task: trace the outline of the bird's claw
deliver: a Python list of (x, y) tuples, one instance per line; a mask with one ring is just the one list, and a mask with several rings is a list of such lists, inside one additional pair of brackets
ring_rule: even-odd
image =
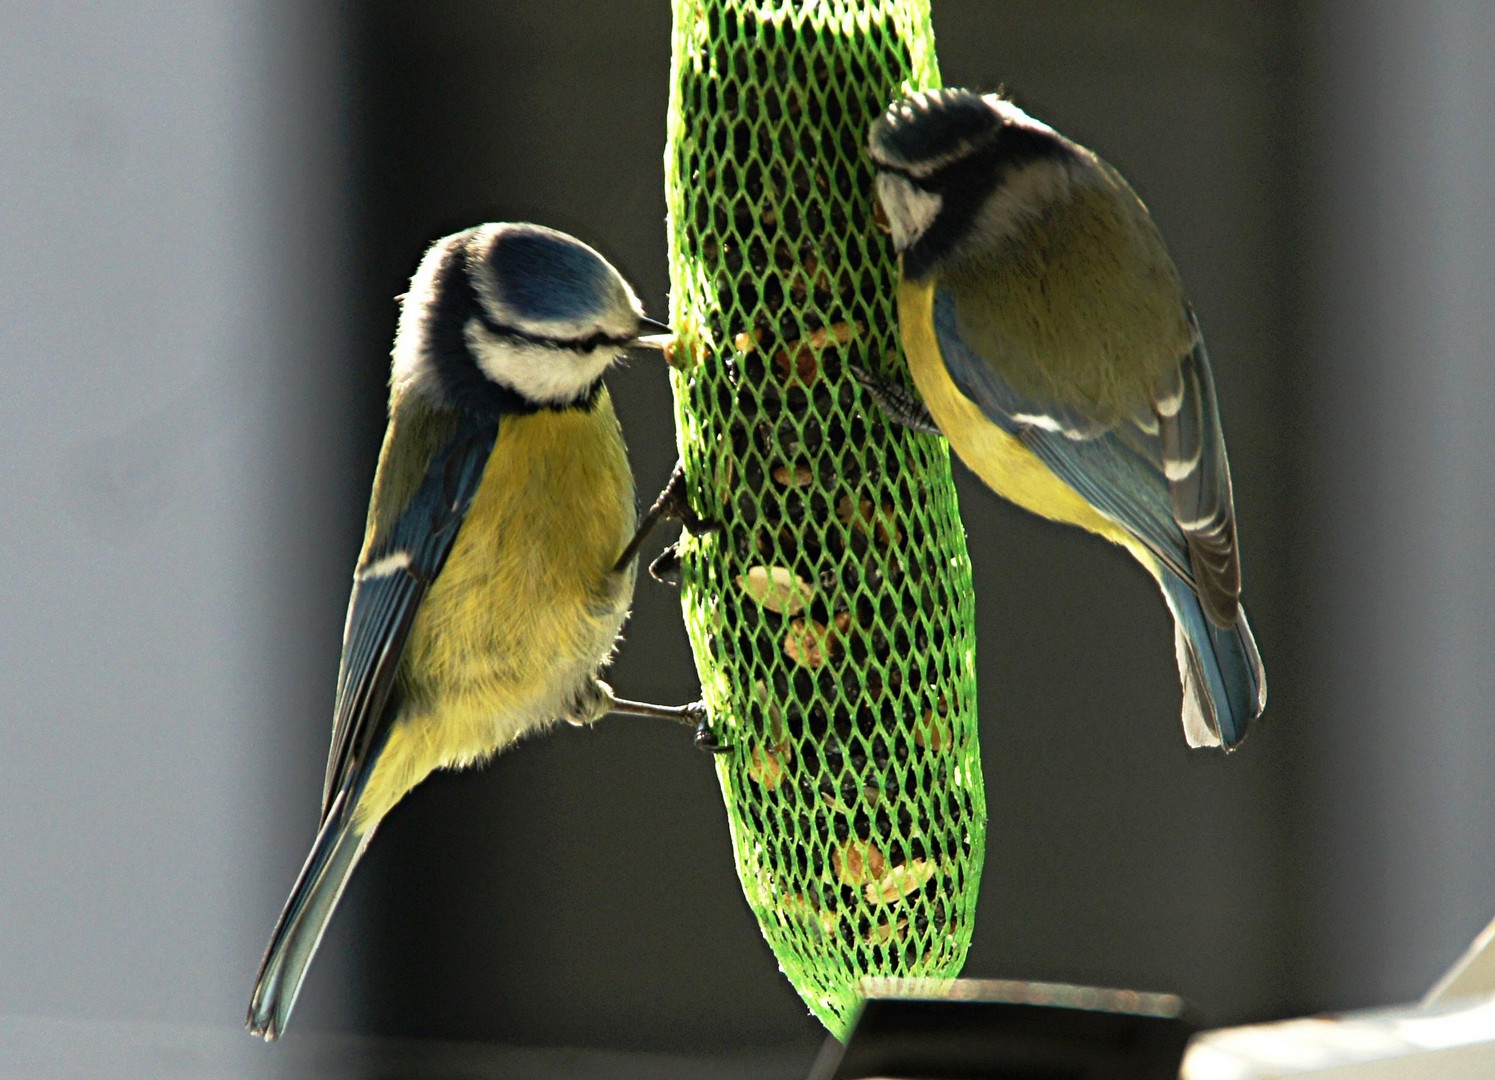
[[(683, 463), (677, 463), (663, 491), (639, 521), (634, 533), (614, 565), (615, 572), (622, 572), (631, 566), (641, 546), (661, 520), (674, 520), (680, 522), (688, 533), (694, 535), (715, 532), (723, 528), (720, 522), (701, 517), (691, 509), (685, 495), (685, 477)], [(667, 580), (655, 571), (655, 565), (651, 563), (650, 572), (659, 580)], [(676, 549), (675, 566), (678, 567), (678, 549)], [(660, 571), (668, 574), (667, 564)]]
[(868, 393), (884, 414), (900, 425), (922, 433), (938, 435), (942, 434), (925, 404), (909, 389), (880, 377), (854, 364), (849, 364), (848, 369), (855, 379)]
[(722, 754), (731, 751), (731, 746), (718, 741), (709, 724), (709, 713), (705, 702), (699, 700), (686, 706), (688, 721), (694, 721), (694, 731), (693, 740), (697, 749), (713, 754)]
[(693, 535), (716, 532), (722, 527), (720, 522), (697, 515), (688, 503), (685, 493), (685, 476), (683, 462), (677, 464), (661, 494), (653, 505), (652, 510), (665, 519), (679, 521), (686, 530)]
[(661, 583), (677, 586), (681, 585), (681, 557), (678, 542), (665, 547), (648, 568), (649, 575)]

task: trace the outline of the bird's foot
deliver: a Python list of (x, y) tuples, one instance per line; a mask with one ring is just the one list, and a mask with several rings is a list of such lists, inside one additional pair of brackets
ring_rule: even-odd
[(569, 704), (562, 718), (569, 724), (578, 727), (590, 726), (612, 710), (615, 699), (611, 686), (600, 679), (594, 679), (579, 690)]
[(680, 522), (687, 532), (696, 535), (718, 531), (722, 527), (720, 522), (697, 515), (687, 502), (686, 495), (686, 482), (683, 462), (678, 462), (664, 488), (651, 508), (651, 512), (656, 513), (662, 518)]
[(732, 746), (719, 741), (709, 726), (709, 712), (704, 701), (698, 700), (683, 707), (695, 718), (693, 741), (697, 749), (713, 754), (722, 754), (730, 752)]
[(855, 365), (848, 365), (848, 369), (886, 416), (900, 425), (919, 432), (938, 435), (942, 433), (925, 405), (912, 390), (875, 375)]
[(722, 527), (720, 522), (697, 515), (686, 500), (684, 467), (682, 462), (676, 465), (662, 492), (640, 520), (634, 534), (614, 566), (615, 571), (621, 571), (631, 564), (642, 544), (662, 520), (679, 521), (688, 533), (695, 535), (717, 531)]

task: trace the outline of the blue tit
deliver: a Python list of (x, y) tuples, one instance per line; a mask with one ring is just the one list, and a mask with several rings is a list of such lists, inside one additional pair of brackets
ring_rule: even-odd
[(272, 936), (253, 993), (246, 1025), (270, 1041), (284, 1030), (309, 963), (344, 887), (384, 815), (432, 770), (473, 765), (559, 719), (590, 723), (618, 704), (597, 674), (614, 649), (633, 595), (634, 565), (618, 561), (636, 526), (634, 483), (603, 373), (631, 345), (661, 346), (668, 336), (640, 337), (644, 331), (669, 329), (646, 318), (629, 283), (595, 250), (565, 234), (528, 224), (485, 224), (442, 239), (428, 250), (404, 298), (393, 353), (389, 414), (346, 620), (319, 831)]
[(994, 491), (1036, 514), (1090, 530), (1126, 548), (1158, 582), (1175, 621), (1175, 649), (1183, 690), (1183, 726), (1189, 745), (1234, 747), (1265, 706), (1267, 682), (1240, 598), (1241, 579), (1231, 481), (1211, 368), (1197, 321), (1185, 298), (1178, 273), (1144, 204), (1113, 167), (1001, 97), (947, 89), (921, 93), (891, 105), (869, 133), (878, 194), (899, 258), (898, 310), (901, 336), (914, 382), (930, 417), (961, 459)]

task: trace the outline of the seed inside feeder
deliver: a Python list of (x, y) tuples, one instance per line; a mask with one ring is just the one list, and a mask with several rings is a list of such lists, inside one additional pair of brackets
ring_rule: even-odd
[(768, 610), (788, 615), (797, 615), (805, 607), (805, 598), (811, 593), (808, 584), (787, 568), (754, 566), (749, 568), (746, 574), (737, 578), (738, 584), (751, 596)]

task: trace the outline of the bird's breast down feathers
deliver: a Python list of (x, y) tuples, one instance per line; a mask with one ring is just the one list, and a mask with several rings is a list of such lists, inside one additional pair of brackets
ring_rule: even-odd
[(398, 677), (403, 709), (359, 807), (360, 816), (377, 821), (381, 803), (391, 805), (433, 769), (470, 764), (500, 750), (531, 729), (560, 717), (576, 692), (590, 681), (618, 638), (631, 599), (632, 570), (616, 575), (611, 569), (635, 527), (634, 489), (619, 426), (605, 388), (591, 409), (542, 410), (526, 416), (505, 416), (481, 485), (442, 572), (430, 590), (414, 623)]

